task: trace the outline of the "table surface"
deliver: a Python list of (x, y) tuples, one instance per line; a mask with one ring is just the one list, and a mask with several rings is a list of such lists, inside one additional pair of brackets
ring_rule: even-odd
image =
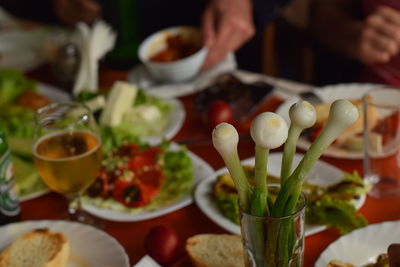
[[(207, 218), (194, 203), (186, 207), (158, 218), (137, 222), (123, 222), (125, 223), (107, 221), (104, 231), (116, 238), (125, 249), (132, 265), (145, 255), (144, 244), (144, 238), (151, 227), (162, 224), (168, 225), (177, 230), (181, 242), (179, 248), (180, 262), (186, 262), (184, 249), (185, 241), (188, 237), (201, 233), (228, 233)], [(185, 140), (201, 140), (201, 142), (188, 144), (188, 149), (204, 159), (215, 169), (225, 166), (217, 152), (213, 149), (211, 141), (211, 132), (201, 122), (201, 114), (195, 111), (193, 104), (194, 95), (180, 98), (185, 107), (187, 114), (183, 127), (173, 139), (174, 141)], [(58, 219), (60, 215), (66, 211), (67, 203), (63, 197), (54, 193), (50, 193), (41, 197), (22, 203), (22, 220)], [(368, 196), (365, 203), (360, 210), (370, 224), (390, 220), (400, 220), (400, 198), (376, 199)], [(329, 229), (305, 238), (305, 244), (304, 267), (313, 267), (321, 252), (332, 242), (340, 236), (337, 230)], [(102, 69), (99, 74), (101, 87), (109, 87), (115, 80), (126, 80), (127, 73), (123, 71), (114, 71)], [(345, 160), (323, 157), (321, 159), (346, 171), (358, 170), (361, 174), (362, 164), (361, 160)], [(239, 141), (239, 156), (243, 159), (254, 155), (254, 144), (248, 137)], [(261, 105), (260, 110), (267, 111), (274, 111), (283, 100), (276, 96), (271, 96)], [(37, 70), (28, 74), (31, 77), (44, 82), (55, 83), (45, 74), (47, 70)], [(238, 125), (240, 129), (246, 132), (252, 118)], [(175, 264), (182, 266), (186, 264)]]

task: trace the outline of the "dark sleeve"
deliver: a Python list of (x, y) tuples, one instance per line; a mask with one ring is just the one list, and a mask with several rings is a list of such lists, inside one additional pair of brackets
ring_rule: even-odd
[(275, 19), (277, 16), (281, 7), (285, 5), (291, 1), (292, 0), (253, 0), (253, 11), (255, 24), (257, 28), (264, 28), (267, 23)]
[(17, 17), (24, 19), (36, 21), (49, 24), (58, 23), (58, 21), (54, 11), (54, 4), (53, 0), (0, 0), (0, 6), (7, 10), (8, 12)]

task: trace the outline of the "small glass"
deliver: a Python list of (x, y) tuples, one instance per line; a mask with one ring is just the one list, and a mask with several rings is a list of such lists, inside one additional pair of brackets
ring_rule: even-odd
[(97, 127), (95, 121), (89, 108), (82, 104), (73, 102), (67, 102), (63, 103), (54, 103), (39, 109), (36, 114), (36, 119), (35, 142), (33, 149), (35, 164), (42, 179), (50, 189), (65, 196), (69, 200), (68, 214), (67, 219), (84, 223), (100, 226), (100, 222), (96, 221), (81, 209), (81, 205), (80, 196), (92, 183), (95, 179), (101, 164), (102, 157), (101, 142), (97, 132)]
[(301, 194), (297, 203), (295, 212), (288, 216), (276, 218), (270, 217), (262, 217), (254, 216), (246, 212), (240, 206), (240, 221), (246, 267), (285, 267), (289, 266), (294, 267), (299, 267), (303, 266), (304, 247), (304, 232), (305, 216), (306, 198), (304, 194)]
[(369, 194), (374, 197), (378, 198), (387, 197), (400, 196), (400, 101), (400, 89), (389, 87), (382, 87), (369, 90), (363, 97), (364, 127), (364, 175), (366, 180), (372, 184), (372, 188)]

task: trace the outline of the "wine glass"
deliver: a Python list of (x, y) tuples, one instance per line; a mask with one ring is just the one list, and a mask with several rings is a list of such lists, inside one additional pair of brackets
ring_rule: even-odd
[(36, 115), (35, 143), (33, 149), (35, 164), (42, 179), (50, 189), (67, 197), (69, 203), (67, 219), (81, 222), (89, 224), (96, 224), (95, 220), (81, 209), (81, 205), (80, 196), (91, 184), (95, 179), (101, 164), (102, 155), (100, 138), (97, 132), (97, 126), (90, 109), (81, 103), (71, 102), (64, 102), (62, 103), (54, 103), (37, 110)]

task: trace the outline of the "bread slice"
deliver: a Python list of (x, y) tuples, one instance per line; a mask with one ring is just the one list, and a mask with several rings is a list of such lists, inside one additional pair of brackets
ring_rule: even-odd
[(236, 235), (220, 234), (199, 234), (188, 239), (186, 243), (186, 250), (193, 264), (198, 267), (244, 267), (244, 257), (242, 241), (241, 237)]
[(21, 236), (15, 240), (4, 250), (0, 253), (0, 267), (63, 267), (67, 264), (69, 253), (69, 243), (67, 237), (61, 233), (55, 233), (46, 228), (31, 231)]

